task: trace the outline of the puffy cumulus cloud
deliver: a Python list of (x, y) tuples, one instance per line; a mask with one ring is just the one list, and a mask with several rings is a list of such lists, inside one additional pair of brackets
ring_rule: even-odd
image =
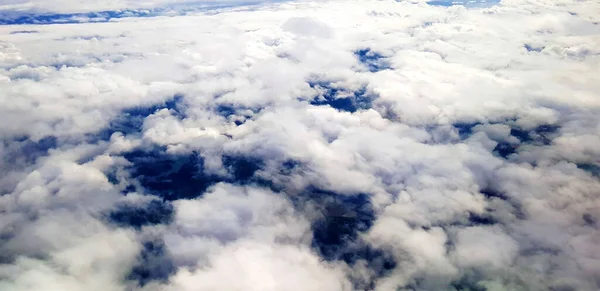
[[(59, 22), (62, 17), (91, 17), (86, 12), (119, 9), (129, 12), (104, 23), (0, 25), (0, 175), (0, 289), (15, 290), (595, 290), (600, 288), (599, 226), (600, 220), (600, 96), (599, 79), (600, 5), (594, 1), (503, 0), (499, 4), (471, 8), (428, 1), (349, 1), (289, 2), (207, 13), (194, 8), (235, 2), (177, 1), (116, 1), (99, 4), (88, 1), (4, 1), (2, 14), (42, 11), (61, 14), (49, 22)], [(185, 5), (186, 15), (159, 13), (143, 15), (132, 10)]]
[[(268, 190), (252, 188), (243, 188), (221, 183), (208, 190), (206, 194), (200, 199), (188, 200), (179, 200), (174, 203), (176, 213), (173, 225), (175, 231), (166, 235), (166, 241), (176, 260), (188, 261), (193, 259), (198, 260), (192, 264), (204, 263), (205, 259), (221, 251), (207, 249), (193, 257), (189, 250), (194, 247), (196, 241), (201, 240), (213, 241), (217, 245), (221, 247), (237, 243), (243, 238), (269, 245), (276, 242), (284, 244), (292, 244), (306, 241), (309, 237), (310, 224), (294, 210), (286, 199)], [(201, 243), (196, 246), (201, 247)]]
[(325, 264), (311, 251), (306, 242), (310, 239), (310, 223), (295, 211), (284, 198), (266, 190), (251, 188), (241, 188), (226, 184), (218, 184), (204, 195), (202, 199), (175, 201), (176, 216), (172, 228), (165, 235), (165, 241), (175, 261), (191, 267), (179, 269), (165, 286), (161, 285), (149, 287), (159, 290), (204, 290), (214, 289), (237, 290), (250, 288), (252, 290), (296, 290), (300, 288), (311, 290), (350, 290), (350, 285), (341, 268), (333, 264)]
[(9, 290), (79, 290), (83, 289), (98, 290), (122, 290), (124, 283), (123, 279), (134, 262), (139, 246), (134, 233), (126, 229), (117, 229), (104, 223), (100, 215), (121, 197), (109, 183), (102, 170), (113, 163), (110, 157), (99, 156), (84, 164), (78, 164), (72, 159), (81, 157), (88, 149), (74, 148), (69, 152), (58, 152), (22, 178), (11, 193), (4, 193), (0, 200), (0, 209), (2, 209), (2, 252), (0, 268), (0, 287)]
[(510, 265), (517, 255), (518, 247), (515, 241), (500, 230), (495, 228), (477, 227), (469, 227), (458, 231), (456, 240), (455, 253), (457, 262), (462, 266), (490, 267), (494, 268), (500, 266)]

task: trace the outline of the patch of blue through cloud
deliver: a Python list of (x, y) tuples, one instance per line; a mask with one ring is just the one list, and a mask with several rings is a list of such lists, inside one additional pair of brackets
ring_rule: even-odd
[[(189, 154), (172, 154), (166, 153), (164, 148), (138, 149), (122, 155), (132, 164), (126, 168), (132, 178), (138, 182), (146, 193), (157, 196), (167, 201), (182, 199), (191, 199), (201, 196), (210, 186), (220, 182), (226, 182), (241, 185), (255, 184), (262, 186), (272, 186), (269, 181), (262, 180), (255, 176), (256, 172), (264, 166), (264, 162), (259, 158), (229, 154), (223, 154), (222, 159), (223, 166), (229, 174), (225, 176), (205, 173), (204, 168), (204, 159), (197, 151)], [(108, 177), (113, 184), (119, 184), (118, 178), (109, 172)], [(124, 193), (135, 189), (134, 184), (129, 184)]]
[(142, 106), (137, 106), (123, 110), (118, 116), (109, 123), (108, 127), (96, 134), (89, 136), (94, 140), (108, 140), (113, 133), (120, 132), (125, 135), (134, 134), (141, 132), (145, 118), (153, 114), (162, 109), (168, 109), (176, 116), (181, 119), (185, 118), (184, 107), (182, 103), (184, 99), (183, 95), (176, 95), (171, 98), (163, 102), (144, 107)]
[(587, 172), (593, 176), (600, 178), (600, 166), (595, 164), (589, 163), (580, 163), (576, 166), (580, 169)]
[(529, 44), (525, 44), (524, 46), (528, 52), (540, 52), (546, 47), (537, 47)]
[(508, 196), (505, 194), (499, 191), (495, 190), (491, 188), (488, 188), (480, 190), (480, 193), (486, 197), (486, 198), (491, 199), (495, 198), (503, 200), (508, 200)]
[(597, 225), (597, 220), (592, 214), (588, 213), (584, 213), (582, 216), (582, 219), (584, 223), (584, 225), (594, 227)]
[[(531, 130), (526, 130), (516, 127), (511, 127), (510, 134), (518, 139), (523, 144), (545, 145), (549, 145), (557, 132), (561, 127), (557, 125), (545, 124), (546, 125), (541, 125)], [(493, 151), (493, 152), (502, 157), (506, 158), (517, 151), (518, 146), (509, 143), (499, 142)], [(457, 129), (460, 138), (464, 140), (473, 134), (473, 128), (481, 123), (473, 122), (475, 123), (457, 123), (452, 125)]]
[(473, 122), (475, 123), (456, 123), (452, 125), (458, 130), (459, 137), (462, 139), (466, 139), (473, 134), (473, 128), (481, 123)]
[[(286, 160), (282, 161), (275, 167), (271, 177), (267, 178), (255, 175), (250, 179), (246, 181), (247, 184), (251, 184), (262, 187), (268, 188), (272, 191), (276, 193), (285, 193), (286, 187), (286, 182), (292, 177), (296, 174), (303, 172), (303, 163), (299, 161), (291, 159)], [(264, 165), (266, 161), (262, 161), (261, 164)]]
[(312, 226), (314, 233), (312, 245), (323, 257), (329, 260), (333, 260), (340, 259), (344, 254), (346, 247), (357, 239), (359, 232), (367, 231), (372, 225), (375, 215), (370, 202), (368, 195), (364, 194), (350, 195), (342, 195), (332, 192), (320, 190), (314, 190), (308, 189), (311, 193), (306, 196), (322, 207), (323, 218), (315, 222)]
[(541, 125), (537, 127), (532, 130), (528, 131), (513, 127), (511, 130), (511, 135), (517, 137), (521, 142), (528, 143), (533, 143), (543, 145), (548, 145), (551, 143), (553, 136), (560, 128), (560, 126), (547, 124), (545, 125)]
[(365, 49), (360, 49), (354, 52), (355, 55), (362, 64), (367, 67), (370, 72), (376, 72), (387, 69), (390, 69), (389, 63), (385, 61), (385, 57), (379, 53), (370, 49), (369, 47)]
[[(229, 172), (228, 176), (209, 175), (203, 172), (203, 158), (196, 152), (185, 155), (167, 154), (162, 147), (152, 150), (139, 150), (124, 154), (124, 157), (132, 163), (128, 169), (132, 178), (138, 181), (147, 193), (160, 197), (164, 201), (155, 201), (143, 207), (126, 206), (115, 210), (109, 216), (112, 222), (120, 226), (138, 228), (148, 225), (169, 223), (172, 218), (172, 209), (168, 201), (180, 199), (189, 199), (199, 197), (212, 185), (219, 182), (225, 182), (243, 185), (251, 184), (261, 187), (275, 187), (269, 182), (256, 177), (255, 173), (264, 167), (265, 162), (262, 158), (232, 154), (223, 154), (222, 159), (223, 167)], [(313, 223), (312, 228), (314, 233), (311, 245), (320, 256), (329, 261), (340, 260), (352, 265), (363, 259), (376, 274), (383, 276), (396, 267), (396, 263), (390, 254), (383, 250), (370, 247), (359, 238), (359, 233), (367, 231), (372, 225), (376, 217), (368, 194), (345, 195), (310, 187), (299, 195), (290, 197), (299, 208), (310, 203), (318, 207), (324, 216)], [(302, 163), (288, 159), (280, 164), (280, 175), (291, 175)], [(374, 282), (358, 282), (354, 283), (363, 286), (371, 286)], [(284, 195), (286, 191), (276, 191)]]
[(127, 276), (127, 279), (133, 281), (137, 282), (139, 286), (143, 286), (153, 281), (166, 282), (170, 276), (176, 272), (176, 267), (163, 241), (159, 239), (143, 242), (142, 249), (138, 256), (137, 261)]
[[(203, 173), (204, 160), (198, 152), (179, 155), (166, 153), (164, 148), (158, 147), (150, 150), (139, 149), (122, 155), (133, 164), (127, 168), (131, 178), (136, 180), (146, 193), (160, 197), (163, 200), (156, 200), (143, 207), (124, 206), (113, 211), (109, 217), (116, 225), (138, 229), (146, 225), (167, 224), (172, 220), (173, 210), (168, 201), (180, 199), (190, 199), (200, 197), (212, 185), (221, 182), (270, 188), (277, 193), (286, 196), (285, 185), (280, 185), (275, 182), (257, 177), (256, 172), (264, 168), (266, 162), (263, 158), (236, 154), (223, 154), (221, 160), (229, 175), (223, 176)], [(368, 267), (379, 277), (384, 276), (396, 267), (396, 262), (391, 254), (382, 249), (373, 248), (360, 239), (359, 234), (369, 230), (375, 219), (375, 214), (368, 194), (345, 195), (308, 186), (301, 194), (288, 196), (301, 211), (307, 205), (315, 205), (323, 216), (312, 224), (313, 238), (310, 246), (326, 261), (343, 261), (352, 266), (360, 261), (365, 261)], [(158, 277), (163, 278), (170, 273), (159, 268), (159, 271), (147, 270), (141, 263), (134, 273), (136, 279), (143, 285), (156, 275), (147, 275), (158, 271)], [(280, 163), (279, 168), (274, 175), (289, 176), (301, 169), (302, 163), (294, 160), (285, 160)], [(353, 279), (354, 285), (366, 290), (374, 288), (375, 281), (364, 282), (358, 279)], [(110, 180), (117, 184), (118, 180), (114, 177)]]
[(153, 200), (145, 205), (123, 205), (112, 211), (108, 216), (109, 221), (114, 224), (123, 227), (132, 227), (139, 230), (142, 226), (162, 224), (168, 224), (172, 222), (174, 214), (174, 210), (171, 204), (167, 202), (158, 200)]
[[(466, 216), (461, 219), (449, 223), (437, 224), (422, 227), (423, 229), (428, 230), (433, 226), (445, 228), (452, 226), (456, 227), (475, 226), (487, 226), (491, 225), (502, 224), (505, 218), (506, 214), (505, 210), (509, 210), (514, 217), (518, 219), (525, 219), (526, 215), (521, 205), (513, 199), (506, 195), (506, 194), (492, 188), (487, 188), (480, 190), (480, 194), (484, 196), (487, 201), (491, 202), (500, 200), (506, 203), (501, 213), (497, 211), (497, 209), (493, 207), (486, 207), (483, 212), (479, 213), (473, 212), (468, 212)], [(412, 227), (416, 227), (416, 225), (411, 225)]]
[[(512, 207), (512, 213), (519, 219), (525, 219), (526, 215), (521, 205), (513, 199), (510, 198), (507, 194), (495, 189), (490, 187), (483, 189), (479, 192), (488, 200), (492, 200), (496, 199), (504, 201)], [(490, 214), (494, 214), (492, 209), (486, 209), (486, 213), (481, 218), (476, 215), (471, 216), (476, 224), (478, 219), (482, 218), (487, 221), (491, 219)], [(491, 225), (496, 222), (493, 218), (490, 222)], [(478, 221), (482, 223), (486, 221), (484, 221)]]
[[(311, 88), (324, 91), (323, 93), (311, 100), (309, 104), (317, 106), (329, 106), (340, 111), (344, 111), (353, 113), (359, 110), (371, 108), (374, 96), (368, 93), (366, 87), (363, 87), (356, 91), (352, 92), (348, 92), (343, 89), (333, 87), (331, 82), (321, 81), (316, 82), (308, 82)], [(348, 93), (350, 94), (343, 94)]]
[(291, 159), (284, 161), (281, 166), (280, 173), (284, 175), (290, 175), (293, 171), (301, 166), (301, 162), (294, 160)]
[(248, 111), (252, 111), (252, 114), (256, 114), (259, 110), (255, 110), (248, 108), (236, 106), (232, 104), (224, 103), (216, 106), (214, 110), (218, 115), (223, 117), (230, 121), (230, 122), (234, 122), (237, 126), (244, 124), (248, 119), (252, 118), (252, 115), (244, 114), (241, 113), (242, 109), (246, 114)]
[(204, 160), (197, 151), (186, 155), (176, 155), (168, 154), (162, 149), (153, 149), (151, 150), (135, 150), (124, 155), (125, 158), (133, 164), (128, 169), (133, 179), (134, 177), (148, 193), (169, 201), (181, 199), (191, 199), (201, 196), (207, 188), (223, 179), (217, 176), (203, 173), (203, 168)]
[(392, 254), (381, 249), (375, 248), (361, 242), (360, 244), (355, 244), (354, 246), (350, 247), (342, 254), (341, 259), (342, 260), (349, 265), (352, 266), (361, 261), (365, 261), (367, 264), (366, 266), (377, 276), (368, 282), (364, 282), (355, 278), (350, 278), (356, 290), (372, 290), (375, 288), (377, 279), (385, 276), (391, 273), (392, 270), (396, 268), (397, 263)]
[(496, 146), (493, 151), (495, 153), (504, 158), (508, 158), (510, 155), (515, 153), (518, 148), (518, 146), (509, 143), (501, 142), (496, 145)]
[[(384, 276), (396, 267), (396, 262), (391, 254), (381, 249), (374, 248), (365, 243), (360, 238), (358, 234), (369, 230), (375, 219), (375, 213), (371, 204), (369, 195), (361, 193), (353, 195), (345, 195), (312, 187), (308, 187), (300, 197), (294, 197), (297, 203), (307, 203), (317, 206), (323, 217), (312, 223), (313, 238), (311, 244), (312, 248), (324, 259), (328, 261), (343, 261), (350, 265), (354, 265), (361, 260), (365, 261), (370, 269), (379, 277)], [(355, 287), (371, 290), (374, 286), (374, 282), (368, 282), (354, 281)]]
[[(9, 176), (13, 173), (20, 173), (25, 169), (33, 165), (41, 158), (48, 156), (50, 150), (58, 148), (60, 142), (58, 138), (54, 136), (48, 136), (36, 141), (27, 136), (22, 136), (18, 137), (7, 137), (3, 139), (0, 139), (0, 148), (2, 148), (2, 157), (0, 157), (3, 166), (0, 170), (0, 175)], [(17, 181), (13, 181), (7, 182), (5, 179), (0, 185), (0, 197), (4, 194), (13, 192), (16, 188), (18, 184)]]
[[(134, 265), (127, 276), (127, 279), (137, 282), (138, 286), (143, 286), (152, 281), (156, 281), (165, 282), (171, 275), (175, 273), (176, 268), (161, 238), (155, 238), (155, 239), (143, 242), (141, 250)], [(169, 202), (157, 200), (153, 200), (144, 205), (122, 205), (108, 214), (107, 219), (112, 223), (120, 227), (131, 227), (138, 230), (145, 226), (172, 223), (174, 215), (174, 208)]]
[(32, 164), (39, 158), (47, 155), (49, 150), (58, 147), (58, 139), (54, 136), (47, 136), (35, 142), (28, 137), (22, 137), (8, 141), (4, 141), (5, 145), (5, 151), (3, 158), (7, 164)]
[(53, 136), (48, 136), (43, 138), (36, 142), (30, 141), (30, 140), (26, 142), (22, 149), (24, 156), (27, 160), (32, 161), (38, 158), (47, 154), (50, 149), (57, 147), (58, 143), (58, 139)]
[(262, 168), (264, 164), (262, 160), (258, 158), (242, 156), (227, 155), (223, 155), (222, 160), (223, 166), (227, 169), (229, 173), (233, 175), (234, 182), (241, 183), (247, 183), (254, 176), (255, 172)]
[(473, 226), (478, 225), (493, 225), (498, 223), (498, 221), (489, 213), (481, 213), (483, 214), (474, 213), (470, 212), (469, 215), (468, 219), (469, 221), (469, 225)]
[[(532, 130), (525, 130), (515, 127), (511, 128), (510, 134), (518, 139), (522, 143), (526, 144), (543, 145), (550, 145), (555, 134), (561, 127), (554, 125), (541, 125)], [(518, 146), (506, 143), (499, 143), (493, 151), (502, 157), (506, 158), (510, 155), (517, 152)]]
[(237, 111), (234, 105), (230, 104), (221, 104), (217, 106), (215, 110), (219, 115), (227, 118), (237, 113), (235, 112)]

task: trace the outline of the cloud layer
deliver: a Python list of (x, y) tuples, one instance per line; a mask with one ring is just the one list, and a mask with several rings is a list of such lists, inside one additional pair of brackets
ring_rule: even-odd
[(42, 13), (77, 13), (141, 9), (153, 9), (161, 7), (168, 7), (172, 8), (183, 7), (193, 5), (208, 7), (218, 7), (244, 5), (268, 2), (278, 2), (276, 1), (250, 0), (112, 0), (106, 1), (70, 0), (34, 1), (28, 0), (7, 0), (0, 4), (0, 11), (24, 11)]
[[(105, 23), (0, 25), (0, 195), (0, 290), (151, 290), (378, 290), (597, 290), (600, 286), (600, 149), (600, 49), (600, 5), (594, 1), (503, 0), (499, 5), (481, 8), (431, 5), (416, 1), (326, 1), (265, 4), (249, 9), (225, 9), (210, 14), (191, 10), (184, 15), (117, 18)], [(34, 2), (13, 0), (0, 7), (9, 13), (24, 9), (63, 13), (166, 6), (162, 1), (114, 1), (101, 8), (83, 1)]]

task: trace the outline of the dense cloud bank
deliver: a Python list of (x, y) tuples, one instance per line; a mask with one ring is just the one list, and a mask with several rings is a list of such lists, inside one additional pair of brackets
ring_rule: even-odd
[[(176, 16), (124, 17), (101, 23), (0, 26), (0, 290), (35, 290), (88, 291), (295, 290), (600, 290), (600, 47), (600, 4), (596, 1), (554, 0), (503, 0), (500, 5), (481, 8), (433, 6), (421, 1), (325, 1), (274, 4)], [(10, 12), (44, 4), (15, 0)], [(62, 1), (76, 12), (87, 11), (83, 1)], [(114, 9), (129, 8), (135, 1), (105, 1)]]

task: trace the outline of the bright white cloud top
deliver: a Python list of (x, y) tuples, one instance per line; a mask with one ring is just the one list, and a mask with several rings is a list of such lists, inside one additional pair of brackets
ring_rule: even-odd
[(533, 0), (477, 1), (473, 7), (418, 1), (310, 1), (266, 3), (255, 1), (79, 1), (15, 1), (0, 5), (0, 154), (0, 290), (123, 291), (253, 290), (257, 291), (418, 290), (596, 290), (600, 289), (600, 2), (595, 1)]

